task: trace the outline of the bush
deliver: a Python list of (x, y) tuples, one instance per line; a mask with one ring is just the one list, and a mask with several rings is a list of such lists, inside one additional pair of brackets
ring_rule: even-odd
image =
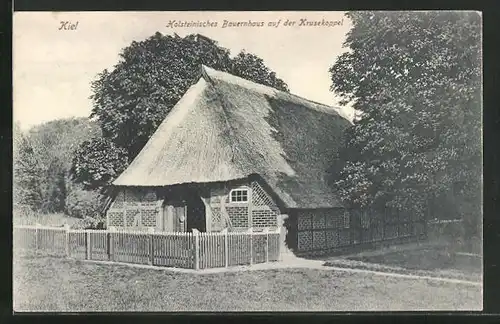
[(31, 208), (31, 206), (25, 205), (14, 204), (13, 209), (13, 223), (16, 225), (26, 225), (33, 224), (37, 223), (39, 218), (37, 213), (34, 212)]
[(87, 218), (94, 218), (98, 219), (103, 205), (103, 196), (96, 191), (86, 190), (80, 187), (75, 186), (69, 191), (66, 201), (66, 213), (70, 216), (84, 219)]
[(85, 218), (80, 220), (76, 223), (71, 226), (72, 229), (105, 229), (105, 219), (100, 218), (86, 217)]

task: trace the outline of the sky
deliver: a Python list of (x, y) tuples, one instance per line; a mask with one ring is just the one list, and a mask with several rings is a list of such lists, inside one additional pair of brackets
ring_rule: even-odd
[[(120, 50), (134, 41), (141, 41), (158, 31), (164, 34), (176, 33), (181, 36), (193, 33), (199, 33), (212, 38), (235, 55), (242, 50), (255, 54), (263, 59), (266, 65), (288, 84), (291, 92), (311, 100), (338, 107), (338, 100), (329, 89), (331, 83), (328, 70), (338, 55), (347, 50), (341, 46), (351, 26), (343, 12), (201, 12), (15, 12), (13, 20), (13, 119), (24, 129), (41, 123), (60, 118), (88, 116), (92, 108), (90, 83), (102, 70), (111, 68), (118, 62)], [(181, 21), (204, 21), (217, 22), (217, 27), (168, 27), (170, 20)], [(264, 27), (223, 27), (224, 20), (235, 22), (241, 21), (264, 22)], [(301, 18), (310, 21), (329, 21), (336, 22), (334, 26), (299, 26)], [(64, 21), (69, 21), (68, 25), (78, 23), (75, 30), (59, 30)], [(353, 110), (347, 107), (342, 110), (348, 116), (352, 116)], [(287, 20), (296, 22), (294, 26), (284, 26)], [(277, 28), (268, 24), (279, 22)]]

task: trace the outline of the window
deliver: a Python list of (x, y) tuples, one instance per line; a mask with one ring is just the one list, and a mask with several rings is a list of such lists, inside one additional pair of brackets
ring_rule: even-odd
[(348, 211), (346, 210), (344, 211), (343, 220), (344, 224), (343, 224), (345, 229), (351, 228), (350, 227), (350, 215)]
[(247, 189), (232, 189), (230, 193), (230, 202), (242, 203), (247, 202), (248, 202), (249, 190)]

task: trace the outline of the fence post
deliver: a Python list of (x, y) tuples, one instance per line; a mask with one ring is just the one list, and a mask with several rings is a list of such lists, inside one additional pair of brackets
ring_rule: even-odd
[(90, 230), (85, 230), (86, 244), (86, 259), (89, 260), (91, 259), (91, 234)]
[(154, 235), (153, 233), (155, 232), (154, 228), (150, 227), (148, 228), (149, 236), (149, 256), (150, 256), (149, 260), (149, 264), (152, 265), (154, 264), (154, 256), (153, 241)]
[(224, 235), (224, 239), (225, 263), (225, 267), (227, 268), (229, 264), (229, 258), (228, 251), (229, 253), (228, 244), (228, 232), (227, 228), (224, 228), (222, 231), (222, 232)]
[(69, 234), (70, 228), (69, 224), (65, 224), (64, 227), (66, 232), (65, 233), (65, 249), (66, 257), (70, 257), (70, 238)]
[(195, 270), (199, 270), (199, 252), (200, 248), (199, 239), (199, 231), (196, 229), (192, 229), (192, 232), (195, 240), (194, 249), (194, 268)]
[(268, 263), (269, 261), (269, 241), (268, 243), (269, 238), (268, 227), (264, 228), (263, 232), (266, 233), (266, 241), (265, 258), (265, 262)]
[(114, 261), (114, 237), (112, 233), (116, 232), (116, 228), (114, 226), (110, 226), (109, 229), (109, 231), (107, 235), (108, 237), (108, 258), (110, 261)]
[(41, 224), (37, 223), (35, 225), (35, 252), (37, 252), (39, 247), (38, 230), (38, 229), (40, 225)]
[(247, 232), (248, 234), (249, 232), (250, 242), (250, 265), (254, 264), (253, 263), (253, 229), (254, 228), (250, 227)]

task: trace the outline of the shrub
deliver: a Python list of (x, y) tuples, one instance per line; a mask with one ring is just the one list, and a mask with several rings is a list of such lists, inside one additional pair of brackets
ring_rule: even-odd
[(86, 218), (80, 220), (71, 226), (71, 228), (76, 229), (105, 229), (105, 219), (99, 217), (93, 218), (95, 217), (84, 217)]
[(70, 216), (84, 219), (87, 218), (98, 218), (102, 208), (103, 204), (103, 196), (96, 191), (86, 190), (80, 187), (74, 186), (71, 190), (68, 195), (66, 201), (66, 213)]
[(13, 223), (17, 225), (22, 225), (33, 224), (37, 222), (38, 220), (37, 213), (36, 213), (32, 210), (30, 206), (26, 205), (24, 205), (14, 204), (13, 209)]

